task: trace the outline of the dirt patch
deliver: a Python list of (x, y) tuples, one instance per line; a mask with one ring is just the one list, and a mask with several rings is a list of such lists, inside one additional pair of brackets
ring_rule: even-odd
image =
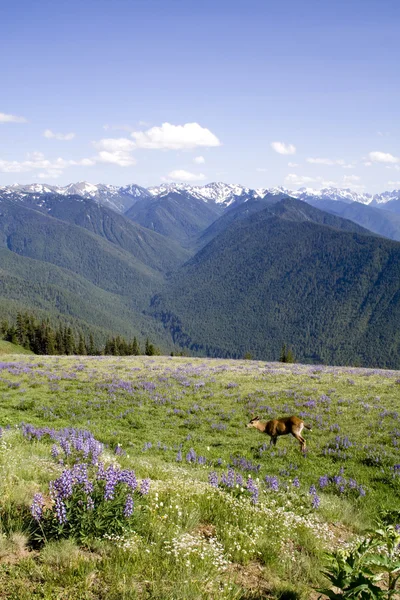
[(231, 564), (228, 569), (227, 572), (236, 584), (248, 591), (248, 596), (246, 595), (249, 599), (259, 600), (272, 598), (271, 592), (272, 586), (265, 578), (265, 574), (264, 570), (260, 564), (253, 562), (244, 566), (239, 564)]
[(208, 524), (201, 524), (193, 530), (193, 534), (206, 539), (215, 538), (216, 536), (216, 529), (214, 525)]

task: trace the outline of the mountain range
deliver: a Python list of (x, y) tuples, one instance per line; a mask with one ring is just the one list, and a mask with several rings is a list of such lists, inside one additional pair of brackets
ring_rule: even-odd
[(124, 186), (117, 186), (105, 184), (93, 184), (85, 182), (70, 183), (65, 186), (57, 186), (45, 184), (16, 184), (0, 187), (0, 196), (17, 199), (29, 194), (41, 195), (50, 193), (64, 196), (75, 195), (94, 200), (102, 204), (107, 205), (119, 212), (125, 213), (137, 200), (151, 196), (162, 197), (172, 192), (185, 194), (209, 203), (213, 203), (227, 207), (234, 203), (239, 203), (252, 198), (263, 198), (267, 195), (283, 195), (307, 201), (318, 198), (324, 200), (335, 200), (348, 203), (355, 202), (373, 206), (388, 205), (393, 202), (400, 201), (400, 190), (387, 191), (373, 195), (366, 193), (332, 187), (319, 190), (304, 187), (297, 190), (280, 187), (251, 189), (240, 185), (216, 182), (201, 186), (197, 186), (180, 183), (167, 183), (147, 188), (132, 184)]
[(373, 196), (334, 188), (317, 191), (306, 188), (296, 191), (279, 188), (253, 190), (239, 185), (216, 183), (200, 186), (164, 183), (157, 187), (94, 185), (83, 182), (62, 187), (39, 184), (0, 187), (0, 317), (11, 318), (16, 310), (33, 310), (38, 314), (73, 323), (84, 332), (94, 331), (99, 341), (109, 334), (149, 336), (164, 350), (183, 348), (200, 355), (241, 357), (249, 351), (255, 358), (276, 359), (283, 343), (291, 345), (298, 359), (305, 361), (400, 367), (400, 243), (400, 190)]

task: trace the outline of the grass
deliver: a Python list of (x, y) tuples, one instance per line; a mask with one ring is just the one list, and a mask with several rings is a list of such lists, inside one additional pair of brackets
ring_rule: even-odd
[(32, 355), (32, 352), (16, 344), (2, 340), (0, 340), (0, 354), (1, 356), (6, 355), (21, 354)]
[[(400, 373), (394, 371), (257, 362), (165, 357), (62, 357), (7, 356), (0, 365), (0, 595), (4, 599), (42, 598), (47, 599), (203, 599), (312, 598), (312, 588), (326, 584), (321, 573), (325, 551), (348, 546), (372, 526), (382, 510), (400, 506), (400, 477), (396, 470), (400, 440)], [(49, 482), (59, 477), (64, 467), (51, 451), (54, 441), (47, 435), (32, 439), (22, 436), (22, 422), (38, 427), (87, 429), (105, 446), (100, 459), (106, 464), (117, 463), (124, 469), (134, 469), (138, 479), (151, 478), (150, 492), (144, 504), (136, 506), (130, 527), (120, 536), (105, 534), (79, 545), (75, 539), (50, 539), (38, 546), (32, 539), (27, 518), (34, 494), (41, 492), (50, 506)], [(312, 426), (313, 432), (305, 431), (308, 452), (302, 456), (298, 443), (290, 435), (279, 439), (276, 448), (270, 448), (268, 438), (245, 425), (254, 414), (266, 419), (295, 413)], [(222, 482), (233, 467), (234, 487)], [(258, 498), (247, 489), (248, 476), (252, 478)], [(219, 479), (218, 488), (209, 485), (210, 472)]]

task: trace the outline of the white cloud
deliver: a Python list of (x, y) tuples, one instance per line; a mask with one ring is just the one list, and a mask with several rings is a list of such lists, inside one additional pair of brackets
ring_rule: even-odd
[(321, 158), (317, 157), (317, 158), (310, 157), (305, 160), (309, 163), (312, 164), (331, 166), (339, 166), (345, 169), (352, 169), (356, 166), (352, 163), (346, 163), (343, 159), (339, 159)]
[(304, 185), (310, 183), (316, 182), (318, 179), (312, 177), (306, 176), (300, 176), (296, 174), (288, 174), (285, 179), (285, 180), (288, 184), (297, 185)]
[(289, 162), (288, 165), (289, 167), (294, 168), (299, 167), (299, 164), (291, 162)]
[(167, 177), (168, 180), (183, 182), (201, 181), (205, 179), (205, 175), (201, 173), (199, 174), (192, 173), (185, 170), (174, 170), (169, 173)]
[(381, 151), (373, 151), (375, 152), (370, 152), (368, 156), (370, 160), (370, 161), (374, 162), (389, 163), (400, 163), (400, 158), (396, 157), (389, 153), (379, 152)]
[(327, 180), (322, 177), (305, 176), (294, 174), (293, 173), (286, 176), (285, 181), (288, 185), (303, 186), (310, 186), (317, 189), (329, 187), (350, 187), (355, 190), (362, 190), (365, 186), (359, 184), (360, 177), (356, 175), (345, 176), (338, 182)]
[(339, 160), (326, 158), (307, 158), (306, 160), (308, 163), (315, 164), (330, 165), (328, 166), (337, 165), (343, 165), (344, 161), (340, 159)]
[(171, 150), (190, 149), (198, 147), (213, 147), (220, 146), (221, 142), (209, 129), (201, 127), (198, 123), (194, 122), (181, 125), (173, 125), (169, 123), (164, 123), (159, 127), (155, 126), (145, 131), (135, 132), (131, 134), (137, 148)]
[(267, 169), (265, 168), (256, 168), (256, 171), (262, 173), (266, 173), (267, 171)]
[(0, 113), (0, 123), (11, 123), (9, 122), (18, 123), (24, 123), (28, 121), (23, 117), (12, 115), (10, 114)]
[(204, 164), (206, 162), (204, 157), (202, 156), (198, 156), (194, 158), (193, 161), (196, 164)]
[(99, 152), (96, 158), (99, 162), (109, 163), (124, 167), (136, 165), (136, 160), (131, 154), (135, 147), (134, 142), (126, 138), (107, 138), (92, 143)]
[(388, 181), (388, 185), (399, 186), (400, 186), (400, 181)]
[(55, 133), (51, 130), (50, 129), (46, 129), (43, 134), (44, 137), (48, 139), (55, 139), (64, 141), (68, 141), (72, 140), (75, 136), (75, 133), (71, 132), (71, 133), (64, 134), (60, 133)]
[(295, 154), (296, 150), (295, 146), (291, 144), (286, 144), (282, 142), (273, 142), (272, 141), (271, 146), (276, 152), (280, 154), (287, 155)]
[(351, 175), (347, 176), (344, 176), (343, 179), (343, 183), (346, 184), (351, 184), (349, 183), (360, 181), (360, 177), (355, 175)]
[(77, 160), (67, 160), (60, 157), (56, 159), (49, 160), (40, 152), (35, 152), (28, 154), (26, 160), (22, 161), (14, 161), (0, 160), (0, 172), (9, 173), (18, 173), (29, 172), (38, 170), (41, 172), (37, 175), (41, 178), (56, 178), (60, 176), (64, 169), (73, 166), (93, 166), (95, 161), (87, 158), (76, 161)]

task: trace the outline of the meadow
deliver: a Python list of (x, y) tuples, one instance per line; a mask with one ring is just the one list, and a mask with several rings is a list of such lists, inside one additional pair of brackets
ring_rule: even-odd
[[(177, 357), (44, 357), (20, 355), (2, 357), (0, 364), (0, 598), (9, 600), (50, 599), (114, 600), (127, 599), (317, 599), (321, 594), (315, 590), (330, 584), (323, 573), (327, 563), (327, 553), (339, 550), (345, 557), (383, 518), (394, 527), (400, 522), (400, 371)], [(308, 450), (301, 454), (298, 443), (291, 435), (279, 438), (276, 447), (270, 446), (268, 437), (245, 426), (254, 415), (266, 419), (293, 414), (303, 418), (313, 431), (303, 430)]]

